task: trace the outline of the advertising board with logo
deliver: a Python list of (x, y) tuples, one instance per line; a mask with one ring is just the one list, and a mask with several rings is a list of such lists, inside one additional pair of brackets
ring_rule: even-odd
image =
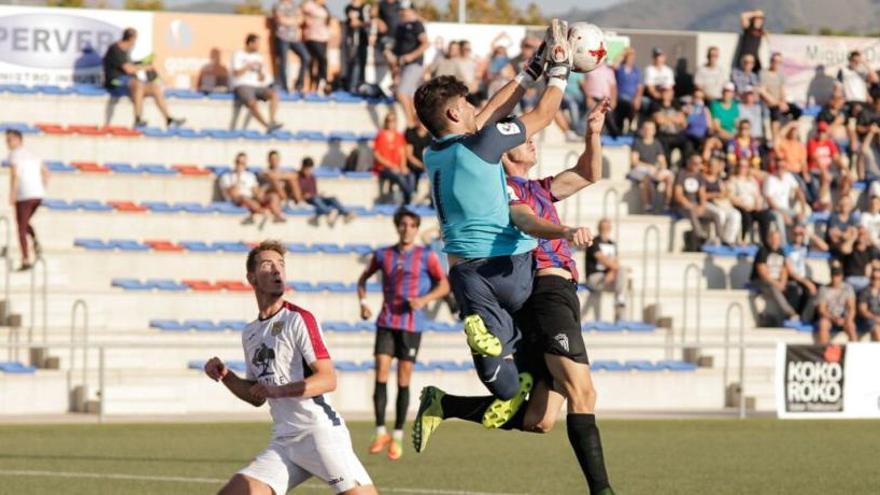
[(880, 343), (818, 346), (810, 345), (780, 345), (777, 350), (777, 411), (780, 418), (869, 418), (880, 417)]
[(128, 27), (137, 28), (139, 35), (138, 40), (131, 57), (136, 61), (150, 54), (153, 46), (151, 13), (103, 10), (0, 6), (0, 83), (33, 85), (44, 84), (64, 86), (79, 83), (100, 83), (102, 76), (102, 58), (108, 47), (120, 38), (123, 30)]

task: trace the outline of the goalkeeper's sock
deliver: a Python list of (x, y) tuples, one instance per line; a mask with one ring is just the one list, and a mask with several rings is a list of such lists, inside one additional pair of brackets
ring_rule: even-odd
[(610, 486), (605, 466), (600, 436), (594, 414), (568, 413), (567, 418), (567, 426), (568, 438), (583, 472), (592, 495), (613, 495), (613, 491)]
[[(496, 399), (494, 396), (458, 396), (447, 394), (441, 399), (444, 419), (456, 418), (471, 422), (482, 424), (484, 413)], [(523, 430), (523, 421), (527, 407), (523, 405), (512, 418), (499, 428), (509, 430)]]

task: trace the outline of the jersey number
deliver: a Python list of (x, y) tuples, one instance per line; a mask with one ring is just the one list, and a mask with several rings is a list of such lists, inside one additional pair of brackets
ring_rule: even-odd
[(440, 220), (441, 224), (446, 223), (446, 218), (445, 209), (440, 195), (441, 187), (440, 182), (442, 177), (440, 169), (434, 172), (432, 180), (432, 184), (434, 203), (437, 214)]

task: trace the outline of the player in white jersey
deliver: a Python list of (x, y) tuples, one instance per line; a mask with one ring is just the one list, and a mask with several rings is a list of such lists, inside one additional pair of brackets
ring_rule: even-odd
[(336, 389), (336, 375), (318, 323), (311, 313), (283, 299), (286, 283), (283, 245), (274, 241), (265, 241), (250, 252), (247, 259), (247, 279), (254, 288), (259, 310), (259, 318), (249, 324), (241, 336), (247, 365), (246, 378), (241, 378), (227, 368), (219, 358), (214, 357), (205, 364), (205, 373), (214, 380), (222, 382), (236, 397), (257, 407), (268, 401), (274, 424), (272, 441), (248, 466), (236, 473), (220, 491), (220, 495), (283, 495), (312, 476), (322, 479), (336, 494), (353, 495), (373, 495), (377, 493), (368, 474), (353, 451), (349, 432), (343, 420), (323, 395)]

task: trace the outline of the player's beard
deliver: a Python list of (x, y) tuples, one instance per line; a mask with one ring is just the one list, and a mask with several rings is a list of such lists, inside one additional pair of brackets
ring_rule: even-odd
[(273, 299), (278, 299), (282, 297), (283, 297), (284, 293), (283, 289), (282, 291), (272, 292), (269, 293), (269, 296)]

